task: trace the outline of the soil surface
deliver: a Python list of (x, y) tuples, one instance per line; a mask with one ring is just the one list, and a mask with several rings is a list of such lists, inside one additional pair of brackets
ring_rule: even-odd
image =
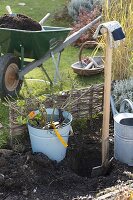
[(40, 24), (34, 20), (27, 16), (20, 14), (13, 15), (9, 15), (5, 14), (5, 15), (0, 17), (0, 27), (2, 28), (6, 28), (15, 29), (24, 30), (35, 31), (42, 30), (42, 28)]
[[(113, 159), (112, 165), (108, 171), (107, 170), (104, 176), (95, 177), (91, 177), (92, 168), (101, 164), (101, 135), (100, 131), (102, 124), (102, 118), (100, 117), (92, 121), (88, 121), (83, 124), (78, 122), (78, 127), (75, 123), (76, 129), (75, 127), (74, 135), (69, 138), (69, 146), (67, 150), (67, 154), (65, 159), (58, 164), (54, 161), (49, 160), (46, 156), (41, 153), (32, 154), (30, 144), (29, 142), (25, 142), (25, 145), (18, 145), (14, 151), (10, 150), (0, 151), (0, 200), (67, 200), (78, 200), (82, 199), (87, 200), (94, 199), (96, 193), (105, 189), (109, 187), (117, 185), (127, 181), (133, 177), (127, 175), (133, 173), (133, 168), (119, 162)], [(111, 130), (110, 143), (110, 158), (113, 154), (113, 138)], [(112, 125), (111, 128), (112, 131)]]

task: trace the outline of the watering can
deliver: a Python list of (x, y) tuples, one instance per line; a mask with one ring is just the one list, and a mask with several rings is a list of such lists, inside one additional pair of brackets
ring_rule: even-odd
[[(132, 101), (128, 99), (124, 99), (121, 104), (120, 107), (120, 112), (119, 112), (116, 110), (113, 98), (111, 96), (111, 106), (113, 114), (114, 120), (114, 155), (115, 159), (119, 160), (120, 162), (128, 164), (129, 166), (133, 166), (133, 103)], [(127, 112), (125, 109), (126, 105), (127, 106), (127, 104), (130, 109), (131, 113)]]

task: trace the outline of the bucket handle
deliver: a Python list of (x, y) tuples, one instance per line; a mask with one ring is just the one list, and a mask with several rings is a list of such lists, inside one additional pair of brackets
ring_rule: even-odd
[(121, 113), (125, 112), (125, 107), (126, 103), (128, 103), (130, 107), (132, 112), (133, 112), (133, 102), (132, 101), (128, 99), (124, 99), (121, 104), (120, 107), (120, 113)]
[(68, 145), (58, 131), (55, 126), (54, 123), (52, 123), (53, 129), (57, 137), (64, 147), (67, 148)]

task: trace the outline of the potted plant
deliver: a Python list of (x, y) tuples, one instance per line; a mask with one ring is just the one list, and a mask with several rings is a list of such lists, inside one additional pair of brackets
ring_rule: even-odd
[(18, 115), (16, 119), (16, 122), (21, 125), (27, 125), (31, 143), (32, 151), (35, 152), (41, 152), (48, 156), (51, 160), (55, 160), (59, 162), (64, 159), (65, 155), (66, 155), (66, 151), (69, 135), (71, 129), (72, 115), (68, 112), (61, 109), (57, 107), (56, 103), (55, 101), (52, 108), (46, 108), (45, 105), (46, 99), (48, 102), (48, 98), (42, 96), (37, 98), (38, 97), (27, 99), (21, 100), (17, 100), (16, 105), (17, 106), (14, 106), (14, 102), (9, 101), (9, 97), (7, 100), (9, 106), (14, 108), (16, 111)]

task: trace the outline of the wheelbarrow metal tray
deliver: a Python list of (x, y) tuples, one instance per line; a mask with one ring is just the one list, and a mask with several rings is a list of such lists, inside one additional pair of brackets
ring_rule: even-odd
[(40, 31), (28, 31), (15, 29), (1, 28), (0, 29), (0, 40), (1, 52), (4, 54), (9, 53), (13, 53), (18, 56), (21, 56), (21, 45), (24, 49), (24, 57), (27, 58), (38, 59), (45, 55), (51, 48), (51, 50), (53, 49), (61, 44), (66, 38), (68, 34), (71, 30), (71, 28), (58, 27), (44, 26), (42, 30)]

